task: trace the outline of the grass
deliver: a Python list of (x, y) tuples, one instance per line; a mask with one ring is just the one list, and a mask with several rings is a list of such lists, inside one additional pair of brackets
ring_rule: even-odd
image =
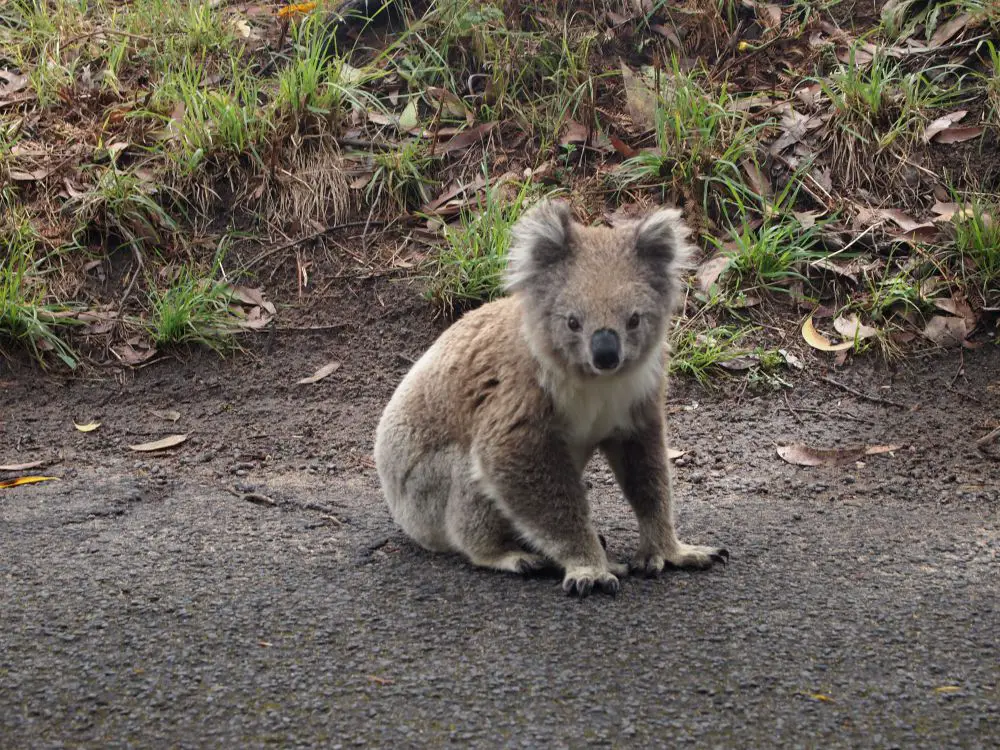
[(954, 247), (964, 285), (980, 293), (985, 303), (994, 305), (1000, 302), (1000, 205), (977, 196), (963, 206), (954, 219), (955, 238)]
[(776, 292), (787, 292), (789, 283), (796, 281), (807, 281), (804, 271), (806, 263), (823, 255), (818, 249), (819, 225), (804, 228), (794, 216), (769, 218), (756, 227), (749, 223), (742, 223), (739, 227), (732, 229), (728, 238), (724, 240), (709, 238), (712, 243), (729, 256), (730, 260), (720, 279), (730, 290), (748, 292), (759, 291)]
[(46, 354), (50, 352), (71, 369), (77, 368), (78, 357), (66, 339), (66, 330), (75, 322), (65, 305), (45, 303), (46, 291), (37, 271), (38, 266), (35, 256), (39, 243), (33, 228), (22, 217), (0, 224), (0, 232), (6, 245), (6, 252), (0, 265), (0, 336), (23, 346), (40, 362), (44, 364)]
[[(194, 269), (211, 268), (219, 235), (237, 227), (275, 282), (290, 271), (326, 289), (317, 229), (379, 217), (391, 228), (384, 241), (368, 226), (359, 263), (380, 263), (383, 248), (426, 234), (418, 218), (440, 236), (427, 264), (428, 298), (451, 314), (500, 295), (508, 232), (526, 201), (559, 187), (590, 222), (614, 211), (680, 203), (701, 247), (730, 257), (712, 298), (688, 297), (709, 312), (704, 356), (727, 344), (726, 330), (796, 318), (794, 287), (818, 303), (855, 310), (887, 329), (919, 328), (935, 294), (963, 295), (978, 310), (996, 304), (999, 264), (995, 251), (1000, 120), (1000, 12), (983, 0), (896, 4), (875, 26), (853, 32), (850, 15), (836, 0), (797, 0), (779, 7), (714, 0), (645, 3), (595, 2), (524, 3), (511, 0), (441, 0), (401, 4), (405, 24), (333, 37), (328, 14), (333, 0), (283, 22), (258, 7), (179, 0), (134, 0), (127, 8), (112, 0), (7, 0), (0, 13), (0, 160), (0, 211), (15, 218), (28, 243), (5, 264), (5, 336), (43, 356), (69, 340), (76, 307), (119, 308), (122, 321), (146, 320), (145, 336), (162, 344), (197, 341), (217, 348), (239, 326), (229, 319), (225, 285)], [(927, 225), (929, 206), (946, 191), (968, 210), (934, 237), (901, 242), (891, 221), (867, 226), (860, 218), (891, 209)], [(122, 285), (93, 296), (79, 269), (124, 245), (135, 260)], [(958, 145), (922, 141), (927, 124), (957, 109), (970, 110), (960, 127), (985, 126), (980, 139)], [(947, 50), (894, 57), (890, 48), (925, 43), (962, 12), (972, 19), (947, 40)], [(810, 272), (812, 260), (829, 260), (836, 243), (835, 263), (857, 259), (863, 270), (854, 282)], [(443, 193), (482, 179), (489, 185), (446, 201), (444, 217), (414, 215)], [(650, 97), (644, 116), (633, 117), (623, 59)], [(489, 136), (453, 150), (444, 146), (457, 132), (493, 123)]]
[(184, 266), (168, 287), (162, 290), (152, 284), (149, 293), (149, 317), (146, 327), (152, 342), (159, 347), (166, 347), (191, 344), (206, 346), (217, 351), (222, 351), (234, 346), (233, 336), (240, 330), (238, 324), (239, 320), (230, 309), (233, 298), (232, 288), (226, 283), (214, 280), (213, 274), (207, 276), (199, 275), (192, 267)]
[(755, 160), (755, 139), (762, 127), (750, 124), (745, 114), (735, 107), (725, 85), (710, 88), (704, 71), (683, 72), (674, 56), (670, 73), (663, 76), (658, 89), (654, 117), (655, 148), (625, 160), (614, 176), (621, 187), (629, 187), (638, 184), (655, 185), (676, 189), (682, 186), (701, 186), (700, 193), (707, 204), (708, 187), (718, 179), (731, 178), (739, 173), (738, 165), (745, 159)]
[(463, 210), (457, 226), (445, 226), (442, 246), (431, 263), (429, 298), (448, 315), (496, 298), (502, 293), (503, 278), (510, 241), (510, 229), (524, 211), (531, 187), (526, 181), (514, 197), (505, 194), (498, 187), (488, 187), (478, 205)]

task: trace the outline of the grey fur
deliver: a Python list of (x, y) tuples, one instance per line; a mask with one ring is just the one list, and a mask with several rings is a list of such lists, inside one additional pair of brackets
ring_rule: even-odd
[[(640, 542), (631, 567), (653, 575), (668, 565), (703, 568), (729, 557), (724, 549), (683, 544), (675, 534), (662, 405), (665, 393), (666, 327), (678, 298), (678, 269), (687, 260), (687, 232), (676, 210), (660, 210), (633, 224), (612, 229), (577, 225), (564, 205), (545, 201), (532, 209), (514, 227), (508, 274), (510, 296), (472, 311), (444, 332), (404, 378), (385, 409), (376, 432), (375, 457), (381, 484), (394, 520), (417, 542), (429, 550), (462, 552), (475, 565), (520, 573), (553, 561), (565, 571), (564, 590), (586, 596), (594, 586), (614, 594), (627, 567), (610, 561), (592, 524), (582, 474), (595, 449), (605, 453), (639, 522)], [(591, 358), (591, 339), (597, 331), (614, 333), (620, 343), (620, 362), (612, 369), (600, 370)]]

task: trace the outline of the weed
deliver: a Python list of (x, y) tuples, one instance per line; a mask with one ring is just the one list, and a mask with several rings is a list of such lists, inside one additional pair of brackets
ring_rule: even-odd
[(426, 147), (418, 141), (408, 141), (394, 150), (375, 153), (373, 157), (374, 167), (372, 177), (365, 190), (366, 198), (371, 206), (404, 213), (429, 201), (428, 187), (433, 184), (428, 172), (434, 159), (428, 155)]
[(147, 181), (133, 172), (119, 170), (114, 162), (110, 166), (101, 169), (95, 184), (91, 189), (74, 197), (65, 204), (66, 213), (73, 213), (78, 227), (77, 234), (93, 225), (107, 233), (113, 234), (129, 244), (160, 239), (164, 232), (175, 233), (178, 227), (176, 222), (157, 198), (157, 194), (166, 188)]
[(66, 306), (45, 304), (45, 290), (40, 282), (34, 255), (38, 242), (38, 237), (30, 223), (22, 217), (10, 218), (0, 226), (0, 233), (4, 238), (6, 252), (0, 263), (0, 337), (8, 338), (27, 347), (34, 357), (44, 364), (44, 354), (51, 351), (70, 368), (77, 367), (77, 356), (58, 330), (76, 323)]
[(731, 260), (721, 276), (731, 290), (760, 290), (788, 292), (787, 285), (794, 280), (807, 280), (801, 269), (805, 263), (822, 255), (817, 248), (819, 224), (804, 228), (795, 217), (781, 217), (766, 218), (758, 227), (745, 222), (730, 231), (728, 241), (709, 236), (709, 241), (729, 256)]
[(503, 277), (510, 240), (510, 229), (522, 213), (530, 190), (530, 183), (524, 183), (516, 197), (510, 200), (495, 187), (488, 187), (476, 211), (463, 210), (458, 227), (444, 226), (444, 244), (432, 263), (433, 275), (429, 297), (449, 315), (461, 310), (496, 298), (502, 291)]
[(343, 123), (352, 110), (379, 110), (383, 108), (377, 98), (365, 89), (383, 74), (371, 68), (363, 69), (355, 68), (347, 62), (346, 58), (330, 54), (326, 32), (318, 14), (308, 18), (293, 31), (293, 38), (297, 54), (277, 76), (277, 88), (272, 105), (278, 115), (291, 120), (297, 128), (301, 128), (303, 118), (309, 117), (323, 119), (331, 123), (333, 132), (339, 132)]
[(187, 344), (199, 344), (220, 351), (233, 346), (232, 337), (237, 330), (235, 326), (237, 320), (230, 310), (232, 290), (228, 284), (214, 280), (212, 276), (202, 277), (189, 267), (184, 267), (168, 288), (162, 291), (151, 283), (149, 295), (150, 311), (147, 329), (153, 342), (159, 346)]
[(641, 183), (675, 187), (701, 183), (707, 200), (707, 187), (715, 179), (728, 175), (738, 176), (737, 164), (743, 159), (754, 155), (755, 136), (761, 126), (751, 126), (743, 113), (735, 106), (724, 85), (712, 92), (707, 88), (705, 71), (683, 72), (674, 57), (670, 74), (665, 76), (655, 113), (656, 150), (643, 152), (625, 161), (616, 173), (617, 180), (622, 187)]
[(955, 236), (954, 249), (960, 260), (960, 271), (967, 285), (978, 289), (985, 299), (996, 299), (1000, 294), (1000, 205), (987, 202), (977, 197), (960, 208), (954, 219)]

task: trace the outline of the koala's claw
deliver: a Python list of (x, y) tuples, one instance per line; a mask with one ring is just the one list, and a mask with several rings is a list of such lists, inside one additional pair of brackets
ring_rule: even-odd
[(727, 564), (729, 559), (729, 552), (724, 548), (718, 548), (680, 543), (667, 554), (644, 551), (638, 552), (630, 564), (631, 569), (636, 572), (644, 574), (648, 577), (656, 577), (667, 567), (685, 569), (708, 569), (715, 563)]
[(585, 599), (595, 588), (612, 596), (616, 596), (620, 589), (619, 581), (612, 573), (584, 568), (567, 572), (562, 585), (563, 590), (569, 595), (575, 595)]

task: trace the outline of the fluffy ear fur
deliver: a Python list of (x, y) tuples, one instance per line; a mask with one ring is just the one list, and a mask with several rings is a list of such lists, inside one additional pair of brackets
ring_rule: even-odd
[(545, 200), (533, 207), (516, 222), (512, 229), (512, 237), (509, 254), (506, 278), (507, 289), (513, 291), (524, 286), (537, 274), (567, 259), (572, 251), (570, 245), (570, 232), (572, 217), (569, 206), (565, 202)]
[(635, 246), (638, 256), (642, 259), (670, 268), (686, 264), (689, 256), (689, 247), (686, 240), (690, 231), (682, 221), (681, 212), (676, 209), (661, 209), (644, 218), (637, 224)]

